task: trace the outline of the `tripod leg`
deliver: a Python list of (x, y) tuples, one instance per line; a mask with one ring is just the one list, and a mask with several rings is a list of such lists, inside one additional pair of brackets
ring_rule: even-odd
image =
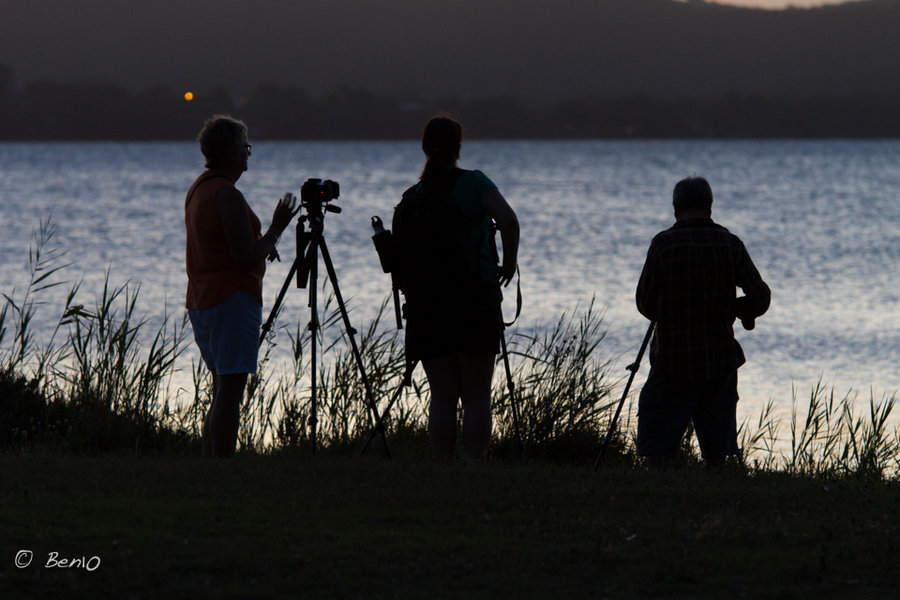
[(309, 271), (309, 296), (310, 320), (308, 328), (311, 333), (310, 355), (311, 363), (310, 371), (311, 377), (311, 398), (309, 422), (313, 456), (317, 451), (317, 348), (319, 324), (317, 310), (317, 277), (318, 273), (317, 264), (317, 244), (314, 242), (309, 244), (305, 260)]
[(340, 291), (336, 273), (325, 242), (324, 237), (319, 237), (317, 243), (320, 249), (343, 321), (364, 387), (367, 403), (374, 419), (376, 427), (380, 432), (386, 455), (391, 459), (391, 452), (387, 440), (383, 423), (370, 385), (355, 337), (356, 330), (352, 326)]
[(519, 408), (516, 401), (515, 392), (515, 387), (511, 372), (508, 352), (505, 337), (505, 327), (501, 332), (500, 340), (501, 344), (502, 356), (504, 363), (511, 409), (513, 417), (514, 428), (518, 450), (523, 463), (525, 459), (525, 452), (520, 429)]
[(411, 385), (411, 376), (417, 364), (417, 361), (408, 362), (401, 383), (394, 392), (392, 396), (381, 415), (381, 426), (377, 425), (371, 428), (363, 445), (359, 453), (359, 457), (363, 455), (374, 438), (376, 434), (384, 435), (385, 427), (383, 423), (387, 419), (394, 404), (398, 400), (402, 393), (403, 388)]
[(641, 361), (647, 346), (650, 340), (655, 326), (655, 322), (651, 322), (643, 340), (635, 362), (628, 366), (627, 368), (631, 373), (628, 379), (621, 398), (610, 424), (607, 434), (602, 443), (594, 465), (595, 472), (599, 467), (613, 435), (623, 406), (629, 390), (636, 374), (639, 369)]
[(291, 267), (289, 274), (285, 280), (267, 319), (265, 323), (262, 327), (259, 342), (260, 346), (262, 344), (269, 332), (279, 311), (290, 282), (298, 268), (298, 263), (303, 257), (296, 257)]

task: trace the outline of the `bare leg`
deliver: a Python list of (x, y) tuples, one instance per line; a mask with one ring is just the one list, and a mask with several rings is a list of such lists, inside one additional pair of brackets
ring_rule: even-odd
[(459, 369), (456, 356), (447, 356), (422, 361), (429, 383), (431, 398), (429, 410), (429, 432), (434, 458), (440, 461), (448, 461), (452, 459), (455, 446), (457, 419), (457, 406), (461, 394)]
[(222, 458), (231, 456), (235, 453), (240, 417), (240, 408), (248, 376), (245, 372), (241, 374), (217, 375), (215, 379), (214, 399), (205, 423), (213, 456)]
[(458, 354), (457, 359), (460, 369), (461, 393), (463, 409), (463, 426), (462, 433), (464, 446), (469, 457), (479, 461), (485, 457), (490, 443), (492, 427), (491, 402), (491, 387), (494, 365), (494, 355), (485, 355)]

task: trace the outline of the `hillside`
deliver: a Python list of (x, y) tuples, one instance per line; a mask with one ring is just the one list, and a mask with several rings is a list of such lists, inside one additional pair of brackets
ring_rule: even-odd
[(231, 0), (162, 0), (150, 3), (109, 0), (42, 0), (39, 10), (31, 0), (5, 0), (0, 29), (0, 61), (12, 70), (16, 87), (41, 78), (54, 81), (105, 80), (136, 92), (160, 84), (179, 90), (209, 88), (220, 85), (239, 96), (266, 80), (324, 93), (342, 86), (398, 95), (473, 97), (504, 94), (535, 102), (589, 94), (618, 95), (641, 92), (656, 96), (714, 95), (731, 92), (783, 95), (827, 94), (832, 95), (885, 94), (900, 92), (900, 1), (872, 0), (835, 7), (765, 11), (669, 0), (478, 0), (394, 2), (363, 0), (262, 0), (252, 3)]

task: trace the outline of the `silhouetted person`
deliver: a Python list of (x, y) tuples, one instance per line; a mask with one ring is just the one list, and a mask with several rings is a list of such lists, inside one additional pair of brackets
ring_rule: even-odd
[[(427, 158), (419, 183), (406, 192), (428, 190), (430, 201), (446, 203), (455, 216), (453, 225), (449, 222), (433, 228), (429, 235), (440, 236), (452, 230), (457, 239), (447, 240), (446, 247), (457, 247), (469, 257), (459, 259), (470, 263), (469, 274), (461, 279), (434, 265), (419, 270), (410, 289), (405, 289), (407, 322), (406, 351), (408, 360), (421, 360), (430, 386), (429, 432), (434, 454), (438, 460), (450, 460), (454, 451), (457, 427), (457, 406), (461, 399), (463, 410), (463, 443), (468, 456), (477, 459), (484, 457), (490, 441), (492, 425), (490, 394), (494, 362), (502, 332), (501, 297), (500, 287), (508, 284), (515, 274), (519, 234), (519, 224), (515, 213), (491, 180), (482, 171), (457, 169), (462, 137), (462, 124), (448, 117), (435, 117), (428, 122), (422, 134), (422, 148)], [(492, 244), (491, 218), (495, 221), (501, 235), (503, 259), (499, 268)], [(402, 235), (395, 212), (394, 235)]]
[(275, 258), (278, 239), (297, 211), (295, 198), (289, 193), (277, 203), (269, 230), (261, 236), (261, 222), (234, 184), (246, 169), (251, 150), (245, 123), (227, 116), (216, 115), (206, 121), (198, 137), (207, 168), (189, 188), (185, 202), (187, 294), (186, 303), (196, 342), (213, 379), (213, 400), (203, 424), (204, 451), (220, 457), (230, 456), (235, 450), (239, 425), (240, 407), (249, 373), (256, 372), (262, 300), (262, 285), (266, 257)]
[[(758, 272), (740, 239), (711, 220), (712, 192), (706, 179), (694, 177), (679, 181), (674, 189), (673, 200), (676, 223), (653, 238), (638, 284), (636, 297), (638, 310), (657, 325), (650, 349), (651, 372), (639, 398), (637, 450), (655, 466), (665, 466), (672, 463), (689, 422), (693, 420), (704, 461), (713, 466), (723, 464), (727, 456), (739, 456), (736, 431), (737, 369), (746, 361), (742, 349), (734, 338), (733, 323), (736, 317), (743, 320), (747, 328), (753, 328), (753, 319), (767, 311), (770, 301), (770, 291)], [(736, 299), (736, 288), (741, 288), (745, 295)]]

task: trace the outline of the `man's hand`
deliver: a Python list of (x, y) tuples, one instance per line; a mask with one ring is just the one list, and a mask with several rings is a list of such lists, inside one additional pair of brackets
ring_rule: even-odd
[(736, 299), (735, 304), (735, 308), (736, 318), (740, 319), (741, 323), (745, 330), (749, 331), (755, 329), (755, 321), (756, 315), (750, 305), (750, 301), (745, 295)]

